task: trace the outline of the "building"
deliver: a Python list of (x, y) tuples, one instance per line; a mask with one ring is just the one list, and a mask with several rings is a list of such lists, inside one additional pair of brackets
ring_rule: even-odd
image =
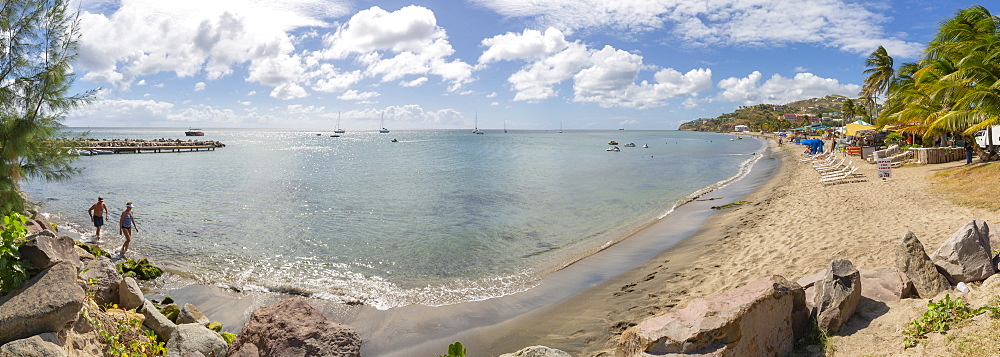
[(734, 131), (739, 132), (747, 132), (749, 131), (749, 127), (746, 125), (736, 125)]

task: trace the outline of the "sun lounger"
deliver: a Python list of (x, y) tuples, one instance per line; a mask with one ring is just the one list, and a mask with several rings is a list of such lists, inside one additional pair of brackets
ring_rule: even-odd
[(831, 155), (828, 159), (822, 160), (813, 164), (814, 167), (826, 166), (830, 165), (836, 161), (836, 157)]
[[(814, 165), (815, 170), (821, 170), (828, 169), (832, 167), (836, 167), (843, 166), (844, 162), (847, 161), (847, 157), (843, 158), (838, 162), (832, 163), (834, 162), (828, 163), (826, 163), (822, 165)], [(837, 160), (832, 160), (835, 161)]]
[(858, 168), (857, 166), (854, 166), (849, 170), (836, 175), (825, 176), (818, 181), (824, 183), (829, 183), (846, 179), (853, 178)]
[(850, 168), (853, 164), (852, 159), (845, 164), (843, 161), (839, 164), (835, 166), (830, 166), (821, 168), (817, 168), (816, 171), (822, 175), (826, 175), (832, 173), (832, 172), (843, 171)]
[(841, 175), (845, 173), (850, 172), (853, 170), (857, 170), (857, 166), (848, 166), (840, 170), (823, 173), (821, 173), (821, 178), (833, 177)]

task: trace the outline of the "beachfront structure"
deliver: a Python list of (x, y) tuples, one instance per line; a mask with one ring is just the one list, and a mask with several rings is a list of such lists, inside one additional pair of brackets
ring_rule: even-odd
[(750, 131), (748, 126), (746, 125), (736, 125), (734, 131), (737, 132), (746, 132)]

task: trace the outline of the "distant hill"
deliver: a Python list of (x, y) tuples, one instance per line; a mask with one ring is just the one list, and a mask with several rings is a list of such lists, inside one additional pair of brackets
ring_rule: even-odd
[[(828, 95), (821, 98), (814, 98), (788, 103), (784, 105), (762, 104), (747, 106), (740, 106), (735, 112), (723, 114), (715, 118), (702, 118), (681, 124), (678, 130), (697, 131), (728, 132), (732, 131), (736, 125), (747, 125), (754, 131), (764, 130), (773, 131), (792, 128), (820, 122), (825, 120), (841, 118), (841, 108), (847, 97), (838, 95)], [(795, 115), (786, 117), (786, 113)]]

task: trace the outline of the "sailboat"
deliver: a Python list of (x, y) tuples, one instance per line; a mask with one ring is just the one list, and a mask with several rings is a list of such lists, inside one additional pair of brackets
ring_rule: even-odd
[(337, 129), (333, 132), (336, 133), (346, 133), (346, 131), (340, 127), (340, 122), (341, 120), (340, 113), (338, 110), (338, 120)]
[(562, 121), (561, 123), (560, 121), (560, 128), (559, 133), (563, 133)]
[(481, 135), (485, 133), (481, 131), (478, 128), (478, 114), (476, 111), (475, 120), (474, 129), (472, 132), (472, 133)]
[(384, 112), (383, 110), (382, 117), (380, 123), (381, 129), (377, 132), (382, 133), (389, 133), (389, 131), (388, 129), (384, 127)]
[(508, 133), (507, 127), (506, 126), (506, 120), (504, 120), (504, 133)]

